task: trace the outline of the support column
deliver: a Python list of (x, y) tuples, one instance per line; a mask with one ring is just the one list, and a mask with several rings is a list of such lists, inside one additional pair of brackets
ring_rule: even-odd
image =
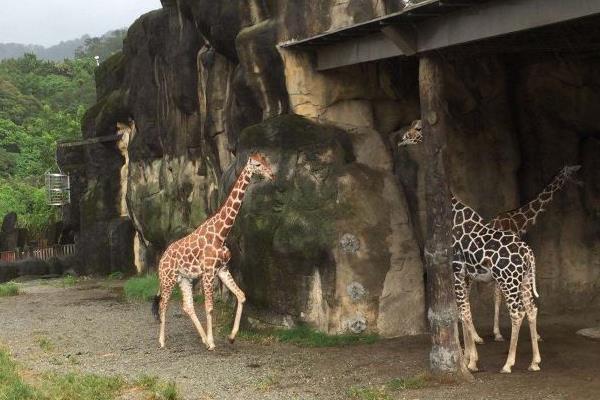
[(430, 369), (435, 374), (457, 374), (461, 377), (472, 378), (463, 363), (458, 333), (458, 314), (454, 292), (452, 266), (452, 235), (451, 195), (446, 168), (447, 139), (446, 134), (447, 118), (444, 100), (443, 62), (437, 55), (428, 55), (420, 58), (419, 75), (420, 96), (424, 143), (427, 157), (425, 182), (426, 188), (427, 222), (427, 236), (425, 246), (425, 265), (427, 274), (428, 318), (430, 325), (432, 344), (430, 355)]

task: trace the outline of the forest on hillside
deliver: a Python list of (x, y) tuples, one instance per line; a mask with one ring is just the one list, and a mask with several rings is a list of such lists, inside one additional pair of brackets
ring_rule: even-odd
[(104, 59), (122, 48), (122, 37), (116, 46), (115, 36), (92, 38), (77, 50), (77, 57), (59, 62), (44, 60), (33, 54), (26, 54), (22, 57), (0, 61), (0, 220), (7, 212), (17, 212), (19, 226), (29, 229), (33, 234), (39, 234), (58, 217), (56, 210), (46, 205), (44, 186), (44, 172), (57, 167), (55, 161), (56, 144), (57, 140), (72, 139), (81, 136), (80, 123), (85, 110), (95, 102), (94, 70), (96, 65), (93, 55), (100, 55)]
[(118, 29), (106, 33), (98, 37), (92, 37), (85, 35), (75, 39), (63, 41), (55, 45), (47, 47), (36, 45), (16, 43), (0, 43), (0, 60), (12, 58), (18, 58), (28, 54), (33, 54), (40, 59), (59, 62), (65, 59), (81, 58), (82, 56), (89, 55), (93, 56), (97, 55), (103, 60), (115, 52), (121, 49), (123, 39), (126, 33), (126, 29)]

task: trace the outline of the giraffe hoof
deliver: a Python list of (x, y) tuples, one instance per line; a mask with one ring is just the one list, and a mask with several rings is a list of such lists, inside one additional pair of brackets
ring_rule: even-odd
[(478, 372), (479, 370), (477, 366), (475, 365), (471, 366), (470, 364), (468, 367), (467, 365), (468, 370), (472, 372)]
[(212, 351), (214, 351), (215, 347), (215, 345), (213, 344), (209, 345), (207, 345), (207, 350)]
[(504, 366), (500, 372), (501, 373), (506, 374), (510, 374), (512, 372), (511, 368), (513, 367), (509, 367), (505, 366), (505, 368)]
[(474, 341), (476, 344), (484, 344), (485, 342), (482, 338), (478, 337), (480, 338), (475, 338)]
[(540, 368), (538, 364), (537, 363), (533, 363), (529, 366), (528, 370), (531, 371), (540, 371)]
[(499, 334), (500, 335), (496, 335), (494, 339), (497, 342), (504, 342), (505, 340), (503, 336)]
[(230, 344), (234, 344), (235, 340), (235, 338), (228, 338), (228, 340)]

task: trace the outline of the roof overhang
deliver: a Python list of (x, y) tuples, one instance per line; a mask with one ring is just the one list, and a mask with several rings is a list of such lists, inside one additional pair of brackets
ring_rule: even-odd
[(298, 40), (291, 40), (280, 44), (280, 48), (315, 51), (317, 56), (317, 70), (325, 70), (365, 62), (400, 56), (408, 56), (508, 35), (593, 16), (600, 15), (600, 0), (493, 0), (485, 1), (459, 0), (427, 0), (412, 6), (408, 7), (399, 12), (358, 24)]

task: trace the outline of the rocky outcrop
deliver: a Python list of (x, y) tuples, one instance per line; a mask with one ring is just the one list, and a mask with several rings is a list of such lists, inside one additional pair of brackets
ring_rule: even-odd
[[(244, 1), (164, 0), (162, 9), (144, 15), (130, 27), (123, 51), (106, 61), (96, 71), (98, 102), (86, 114), (83, 127), (86, 138), (114, 134), (118, 123), (136, 127), (121, 142), (86, 146), (79, 194), (81, 248), (89, 255), (88, 268), (96, 272), (111, 272), (123, 257), (130, 271), (152, 269), (167, 244), (192, 230), (217, 208), (250, 151), (259, 150), (268, 155), (279, 177), (273, 185), (258, 183), (250, 187), (230, 241), (233, 269), (254, 308), (285, 316), (284, 320), (305, 321), (326, 332), (371, 331), (390, 336), (423, 332), (426, 310), (421, 253), (426, 235), (423, 178), (426, 160), (419, 146), (397, 149), (398, 130), (420, 116), (416, 59), (395, 58), (322, 72), (315, 71), (311, 53), (279, 49), (276, 44), (371, 19), (403, 8), (403, 1)], [(445, 74), (447, 109), (451, 121), (449, 173), (454, 192), (487, 217), (514, 207), (534, 193), (563, 165), (581, 163), (585, 187), (565, 190), (544, 217), (528, 238), (538, 255), (542, 297), (550, 309), (581, 306), (598, 289), (598, 189), (596, 105), (597, 60), (557, 61), (536, 56), (524, 60), (493, 56), (468, 59), (449, 52)], [(481, 294), (487, 310), (491, 294)]]

